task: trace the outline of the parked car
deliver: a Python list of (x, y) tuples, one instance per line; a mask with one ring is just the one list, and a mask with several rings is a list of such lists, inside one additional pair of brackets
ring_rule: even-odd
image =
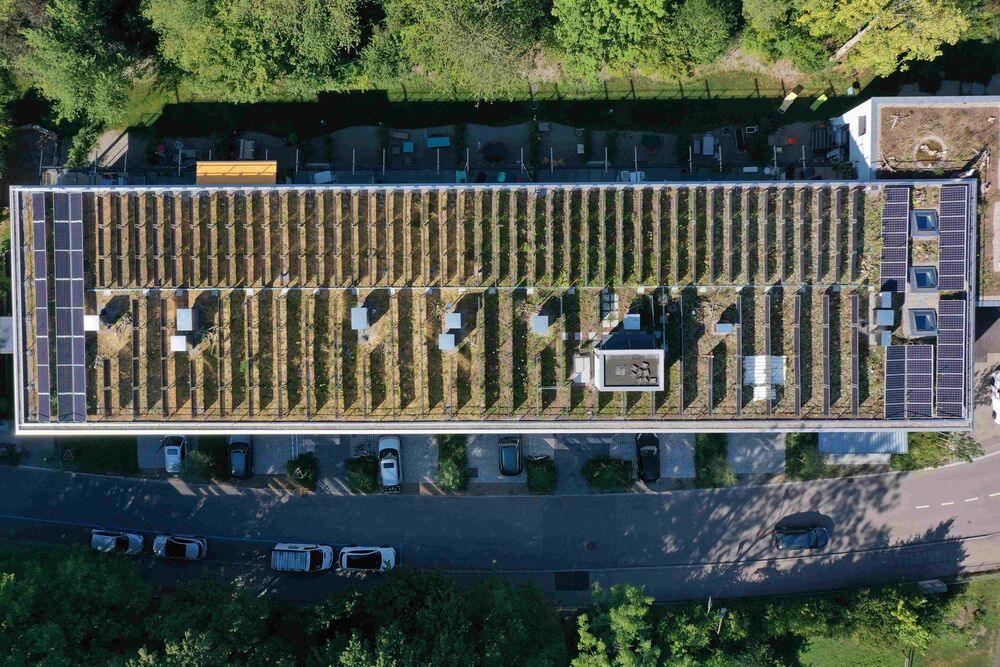
[(339, 561), (340, 569), (347, 571), (378, 571), (383, 572), (393, 569), (396, 564), (396, 550), (391, 547), (379, 547), (354, 546), (342, 548), (339, 555)]
[(399, 438), (395, 436), (384, 436), (379, 439), (377, 447), (379, 463), (379, 480), (384, 491), (388, 493), (398, 492), (401, 479), (401, 472), (400, 459), (401, 443)]
[(780, 526), (772, 533), (772, 545), (780, 550), (821, 549), (828, 545), (829, 533), (823, 526), (798, 527)]
[(328, 545), (308, 544), (279, 543), (273, 548), (271, 556), (271, 567), (275, 570), (285, 572), (317, 572), (327, 570), (333, 566), (335, 556), (334, 549)]
[(245, 479), (251, 477), (253, 473), (253, 444), (251, 436), (241, 435), (233, 435), (229, 437), (228, 446), (228, 452), (231, 474), (232, 477), (239, 479)]
[(207, 552), (207, 541), (201, 537), (173, 535), (159, 535), (154, 539), (153, 550), (155, 555), (161, 557), (182, 560), (200, 560), (204, 558)]
[(163, 440), (162, 447), (164, 452), (166, 472), (173, 474), (178, 474), (181, 470), (184, 459), (185, 460), (188, 447), (188, 442), (186, 437), (173, 435), (174, 436), (166, 436)]
[(133, 556), (141, 553), (144, 545), (144, 541), (141, 535), (121, 531), (94, 529), (91, 534), (91, 547), (96, 550), (107, 553), (118, 553)]
[(499, 471), (501, 475), (508, 476), (516, 476), (521, 474), (522, 470), (522, 451), (521, 442), (519, 436), (504, 436), (499, 439)]
[(655, 434), (643, 433), (636, 436), (637, 463), (638, 475), (641, 480), (648, 483), (655, 482), (660, 479), (660, 451), (658, 438)]

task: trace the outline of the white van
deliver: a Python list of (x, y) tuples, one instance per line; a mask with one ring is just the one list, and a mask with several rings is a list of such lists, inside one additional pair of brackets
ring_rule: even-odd
[(334, 549), (328, 545), (280, 543), (272, 549), (271, 562), (272, 569), (283, 572), (316, 572), (328, 570), (333, 566), (335, 555)]

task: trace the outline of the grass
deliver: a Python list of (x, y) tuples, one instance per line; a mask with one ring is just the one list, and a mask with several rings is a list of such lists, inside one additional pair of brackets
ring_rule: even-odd
[(582, 470), (583, 474), (586, 479), (591, 490), (602, 492), (615, 492), (627, 490), (632, 485), (632, 466), (630, 461), (608, 457), (599, 457), (590, 460), (585, 463)]
[(552, 493), (556, 488), (557, 475), (554, 460), (550, 457), (540, 457), (538, 458), (531, 458), (526, 461), (527, 482), (529, 490), (534, 493)]
[(727, 436), (723, 433), (696, 434), (695, 447), (695, 483), (698, 488), (731, 486), (737, 483), (736, 475), (730, 468), (727, 461)]
[(909, 471), (942, 466), (951, 461), (951, 454), (943, 441), (943, 434), (935, 432), (910, 432), (908, 436), (908, 454), (892, 454), (890, 465), (894, 470)]
[(346, 481), (349, 488), (353, 491), (361, 493), (373, 493), (377, 488), (378, 459), (372, 455), (366, 455), (349, 458), (345, 463)]
[(315, 490), (319, 477), (320, 470), (318, 460), (316, 456), (313, 452), (302, 452), (297, 457), (289, 460), (286, 464), (286, 477), (289, 482), (302, 489)]
[[(139, 473), (137, 454), (137, 444), (135, 438), (103, 438), (97, 439), (66, 438), (58, 440), (58, 444), (64, 454), (63, 459), (65, 469), (80, 472), (103, 474), (134, 475)], [(72, 451), (71, 458), (64, 453)]]
[(468, 469), (468, 461), (466, 449), (467, 436), (459, 435), (445, 435), (438, 437), (438, 468), (436, 483), (441, 490), (448, 492), (463, 491), (467, 489), (469, 480)]
[(826, 476), (826, 466), (823, 461), (823, 457), (818, 448), (818, 433), (792, 433), (787, 435), (785, 440), (786, 450), (786, 459), (785, 472), (788, 478), (795, 480), (809, 480), (818, 479)]

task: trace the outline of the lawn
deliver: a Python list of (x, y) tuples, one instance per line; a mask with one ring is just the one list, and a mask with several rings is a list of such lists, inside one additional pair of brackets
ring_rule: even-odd
[(102, 474), (114, 474), (133, 475), (139, 473), (136, 438), (113, 438), (103, 437), (98, 439), (70, 438), (58, 439), (57, 443), (63, 453), (63, 461), (64, 469), (79, 472)]

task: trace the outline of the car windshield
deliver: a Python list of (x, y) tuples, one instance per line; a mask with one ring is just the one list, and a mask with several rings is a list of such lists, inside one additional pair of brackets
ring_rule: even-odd
[(783, 541), (786, 548), (807, 548), (811, 546), (812, 538), (812, 532), (796, 532), (783, 535)]
[(390, 470), (394, 468), (394, 462), (390, 461), (384, 461), (382, 465), (383, 469)]
[(313, 571), (321, 569), (323, 565), (323, 553), (318, 549), (314, 549), (310, 551), (309, 564), (309, 569)]
[(186, 545), (171, 539), (166, 542), (165, 549), (166, 556), (180, 558), (186, 557)]
[(381, 556), (378, 552), (371, 552), (362, 554), (349, 554), (347, 558), (347, 567), (355, 569), (380, 569), (382, 561)]
[(179, 447), (167, 447), (165, 451), (166, 455), (172, 457), (177, 457), (179, 454)]
[(122, 551), (127, 550), (129, 546), (129, 539), (125, 536), (117, 536), (115, 539), (115, 548)]

